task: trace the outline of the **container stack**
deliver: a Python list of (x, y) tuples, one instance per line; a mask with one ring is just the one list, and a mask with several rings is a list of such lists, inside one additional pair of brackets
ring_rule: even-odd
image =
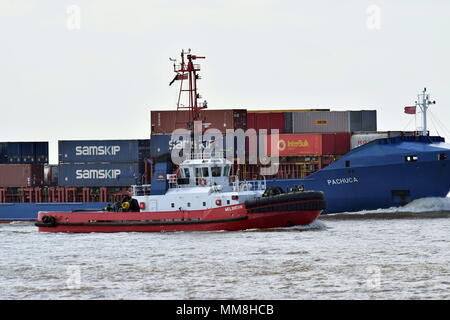
[[(212, 110), (208, 109), (201, 112), (202, 122), (207, 124), (207, 128), (213, 128), (219, 130), (225, 138), (226, 129), (254, 129), (258, 135), (261, 130), (266, 130), (268, 135), (264, 144), (266, 151), (261, 151), (259, 146), (250, 146), (250, 140), (246, 138), (245, 147), (247, 156), (245, 164), (234, 164), (233, 173), (238, 173), (243, 180), (260, 179), (259, 172), (262, 162), (253, 163), (248, 161), (249, 148), (255, 148), (257, 155), (264, 153), (268, 155), (273, 151), (277, 150), (279, 157), (279, 169), (277, 174), (270, 178), (303, 178), (331, 163), (352, 149), (350, 141), (353, 133), (377, 133), (376, 110), (342, 111), (330, 111), (330, 109), (278, 110), (244, 110), (240, 109), (220, 110)], [(151, 111), (151, 157), (155, 159), (164, 155), (170, 154), (173, 149), (182, 149), (185, 145), (186, 141), (181, 138), (175, 141), (171, 136), (172, 132), (177, 128), (189, 129), (189, 111)], [(278, 140), (274, 143), (271, 139), (270, 133), (276, 129), (280, 135)], [(223, 139), (223, 150), (225, 155), (227, 150), (226, 139)], [(233, 147), (236, 151), (237, 143), (235, 138)]]
[(145, 177), (149, 175), (147, 162), (150, 155), (150, 144), (149, 140), (77, 140), (73, 141), (59, 141), (58, 145), (59, 155), (58, 180), (58, 185), (65, 187), (129, 187), (130, 185), (142, 183)]
[(2, 142), (0, 145), (0, 163), (17, 164), (48, 163), (48, 142)]
[(9, 192), (15, 193), (17, 192), (16, 188), (29, 187), (39, 187), (45, 185), (44, 176), (44, 167), (48, 162), (48, 142), (0, 142), (0, 188), (10, 188)]
[[(303, 178), (331, 163), (350, 150), (351, 131), (364, 129), (376, 131), (376, 111), (331, 111), (327, 109), (309, 109), (305, 110), (292, 110), (280, 112), (275, 110), (261, 111), (248, 111), (249, 127), (258, 131), (262, 129), (266, 129), (269, 134), (266, 139), (264, 153), (268, 155), (278, 154), (279, 159), (278, 168), (278, 173), (271, 178), (289, 179), (294, 178)], [(259, 162), (257, 165), (249, 165), (243, 168), (245, 179), (258, 179), (260, 166)], [(276, 141), (269, 133), (275, 128), (280, 132)]]
[[(172, 140), (172, 134), (175, 129), (185, 129), (190, 130), (189, 121), (189, 111), (150, 111), (151, 133), (151, 158), (156, 159), (168, 155), (175, 149), (182, 149), (185, 145), (186, 141), (181, 138), (176, 140)], [(199, 112), (203, 124), (206, 124), (206, 129), (211, 128), (218, 129), (225, 138), (227, 128), (234, 130), (241, 129), (246, 130), (247, 126), (247, 110), (243, 109), (234, 109), (220, 110), (206, 109)], [(221, 151), (225, 154), (227, 150), (226, 139), (221, 142), (223, 150), (217, 150)], [(215, 141), (216, 137), (212, 136), (210, 141)]]

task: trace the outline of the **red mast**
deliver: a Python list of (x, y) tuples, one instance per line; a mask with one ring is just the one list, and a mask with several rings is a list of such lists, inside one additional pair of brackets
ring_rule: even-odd
[[(181, 53), (181, 64), (176, 64), (176, 59), (169, 59), (174, 62), (174, 72), (177, 74), (170, 84), (171, 85), (174, 81), (181, 80), (177, 106), (177, 111), (185, 109), (188, 109), (189, 113), (189, 120), (187, 124), (189, 129), (193, 129), (193, 122), (197, 120), (202, 120), (200, 117), (200, 110), (204, 109), (208, 106), (206, 101), (201, 102), (197, 101), (202, 98), (197, 91), (197, 80), (201, 79), (198, 73), (200, 70), (200, 65), (192, 62), (197, 59), (205, 59), (204, 56), (191, 55), (190, 50), (186, 53), (183, 49)], [(182, 93), (188, 93), (188, 104), (186, 105), (181, 104), (181, 97)], [(187, 80), (187, 88), (185, 88), (185, 80)], [(186, 123), (182, 123), (183, 127)], [(177, 125), (180, 122), (176, 121)]]

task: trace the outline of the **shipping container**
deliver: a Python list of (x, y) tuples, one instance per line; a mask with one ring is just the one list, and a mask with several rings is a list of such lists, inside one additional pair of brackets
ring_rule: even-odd
[(384, 131), (380, 132), (368, 131), (362, 131), (360, 132), (355, 132), (351, 137), (350, 144), (352, 149), (360, 146), (377, 139), (397, 137), (398, 136), (413, 136), (417, 133), (413, 131)]
[(340, 132), (369, 131), (377, 131), (376, 110), (363, 110), (361, 111), (323, 111), (301, 112), (293, 112), (289, 115), (285, 115), (285, 131), (291, 133), (329, 133)]
[(297, 110), (289, 110), (283, 111), (284, 115), (284, 133), (294, 133), (293, 130), (293, 114), (299, 112), (311, 112), (315, 111), (328, 112), (331, 110), (329, 109), (301, 109)]
[(58, 185), (65, 187), (113, 187), (128, 186), (141, 183), (143, 172), (144, 174), (144, 163), (95, 163), (93, 164), (60, 164), (58, 168)]
[(150, 140), (146, 139), (144, 140), (71, 140), (59, 141), (58, 144), (59, 163), (88, 163), (111, 162), (115, 163), (128, 162), (140, 162), (149, 157), (150, 157)]
[[(179, 155), (180, 157), (184, 154), (180, 151), (183, 149), (188, 150), (190, 146), (190, 137), (179, 137), (173, 140), (172, 135), (152, 135), (150, 141), (150, 158), (157, 158), (164, 155), (170, 155), (172, 152), (172, 150), (180, 150)], [(208, 135), (204, 135), (201, 148), (207, 152), (219, 152), (219, 156), (226, 156), (227, 151), (231, 152), (233, 150), (228, 150), (227, 147), (226, 134), (220, 136)], [(237, 142), (237, 138), (234, 138), (234, 143), (236, 147)], [(236, 154), (236, 149), (233, 153)]]
[[(361, 111), (362, 114), (361, 131), (376, 131), (377, 129), (377, 115), (376, 110), (365, 110)], [(352, 130), (350, 131), (358, 131), (353, 128), (351, 128)]]
[(150, 157), (153, 158), (157, 158), (163, 155), (170, 153), (172, 141), (171, 143), (171, 135), (152, 135), (150, 138)]
[(2, 144), (4, 144), (3, 163), (18, 164), (47, 163), (48, 163), (48, 142), (7, 142)]
[[(203, 123), (208, 124), (208, 128), (214, 128), (219, 130), (224, 133), (225, 133), (227, 129), (241, 129), (245, 130), (247, 126), (247, 111), (244, 109), (231, 109), (221, 110), (208, 109), (200, 111), (200, 116)], [(171, 134), (176, 128), (190, 129), (187, 125), (189, 121), (189, 111), (150, 111), (151, 123), (151, 135), (160, 134)]]
[(273, 142), (271, 136), (267, 136), (267, 150), (268, 154), (274, 154), (273, 150), (278, 150), (279, 156), (289, 156), (312, 155), (342, 155), (346, 153), (350, 150), (350, 133), (328, 133), (326, 134), (280, 134), (277, 142), (276, 138)]
[(257, 112), (247, 111), (247, 129), (255, 129), (258, 133), (262, 129), (267, 130), (267, 133), (270, 134), (270, 131), (275, 129), (279, 131), (279, 133), (285, 133), (285, 120), (283, 112)]
[(44, 165), (40, 164), (0, 164), (0, 187), (29, 187), (40, 186), (44, 184)]

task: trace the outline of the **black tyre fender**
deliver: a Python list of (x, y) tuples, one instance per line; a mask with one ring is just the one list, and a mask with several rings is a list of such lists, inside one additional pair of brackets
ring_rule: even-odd
[(276, 204), (285, 202), (289, 202), (303, 200), (323, 200), (324, 196), (323, 192), (319, 191), (308, 191), (304, 192), (297, 192), (281, 194), (273, 196), (259, 198), (257, 199), (244, 201), (247, 208), (251, 208), (256, 207), (263, 206), (271, 204)]
[(42, 222), (43, 223), (49, 227), (53, 227), (56, 226), (56, 218), (53, 216), (43, 216), (41, 220)]

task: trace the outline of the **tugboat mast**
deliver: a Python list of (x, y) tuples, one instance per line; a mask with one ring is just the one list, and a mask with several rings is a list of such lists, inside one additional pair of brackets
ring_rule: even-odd
[(436, 102), (435, 100), (431, 101), (430, 99), (430, 95), (426, 92), (426, 88), (424, 88), (422, 94), (418, 94), (418, 99), (416, 102), (416, 108), (417, 106), (421, 109), (422, 115), (422, 130), (421, 134), (422, 136), (426, 136), (428, 135), (427, 126), (427, 110), (430, 104), (435, 104)]
[[(199, 102), (202, 97), (197, 90), (197, 80), (201, 79), (198, 73), (200, 70), (200, 64), (194, 64), (194, 60), (206, 58), (203, 56), (198, 56), (191, 54), (191, 50), (189, 48), (187, 52), (182, 49), (181, 56), (181, 63), (177, 64), (175, 59), (169, 59), (174, 62), (173, 68), (176, 74), (175, 78), (170, 83), (170, 85), (177, 80), (181, 80), (177, 104), (177, 111), (183, 111), (183, 109), (187, 109), (189, 115), (188, 118), (182, 117), (183, 121), (177, 121), (181, 112), (177, 112), (175, 122), (178, 127), (190, 129), (191, 141), (191, 159), (195, 158), (202, 145), (201, 137), (196, 137), (194, 125), (195, 121), (201, 121), (205, 120), (201, 118), (200, 111), (207, 108), (207, 101)], [(188, 94), (187, 105), (181, 104), (181, 98), (183, 92)], [(187, 88), (183, 88), (184, 80), (188, 82)], [(202, 134), (204, 129), (202, 125), (201, 130)]]
[[(176, 59), (169, 59), (174, 62), (174, 72), (177, 74), (170, 84), (177, 80), (181, 81), (177, 104), (177, 112), (186, 108), (189, 112), (189, 117), (188, 128), (193, 129), (193, 122), (197, 120), (201, 120), (199, 111), (207, 107), (206, 101), (201, 102), (197, 101), (202, 98), (197, 89), (197, 80), (201, 79), (198, 73), (200, 70), (200, 64), (194, 64), (193, 61), (199, 59), (205, 59), (205, 56), (198, 56), (191, 54), (189, 49), (187, 53), (182, 49), (181, 56), (181, 64), (176, 64)], [(181, 104), (181, 96), (183, 92), (188, 93), (188, 104), (186, 105)], [(187, 80), (188, 86), (184, 89), (184, 80)]]

